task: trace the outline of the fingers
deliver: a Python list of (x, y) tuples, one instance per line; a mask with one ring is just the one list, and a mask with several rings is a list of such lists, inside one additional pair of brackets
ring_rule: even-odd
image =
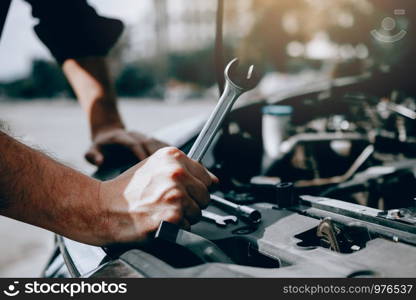
[(178, 149), (169, 146), (169, 150), (174, 159), (178, 161), (195, 177), (208, 187), (215, 183), (219, 183), (219, 179), (199, 163), (193, 160), (186, 156), (183, 152)]
[(195, 161), (190, 159), (186, 159), (185, 161), (185, 165), (187, 169), (188, 169), (190, 173), (201, 181), (208, 187), (219, 182), (219, 179), (213, 174), (207, 170), (204, 166), (199, 163)]
[(142, 144), (135, 144), (127, 146), (133, 153), (135, 156), (141, 160), (143, 160), (149, 157), (149, 155), (145, 148)]
[(145, 149), (143, 141), (137, 139), (128, 133), (124, 132), (121, 134), (114, 136), (111, 142), (114, 144), (118, 144), (123, 146), (132, 151), (135, 156), (141, 160), (143, 160), (147, 158), (150, 154)]
[(108, 145), (120, 145), (131, 151), (138, 159), (143, 160), (149, 157), (151, 153), (148, 153), (144, 144), (144, 138), (141, 140), (137, 139), (140, 137), (133, 136), (123, 130), (120, 129), (109, 133), (103, 134), (96, 139), (94, 144), (85, 156), (88, 161), (93, 164), (97, 165), (101, 165), (105, 159), (104, 155), (101, 150), (102, 147)]
[(199, 163), (190, 159), (181, 151), (173, 147), (166, 147), (158, 152), (149, 159), (151, 166), (150, 170), (160, 170), (158, 174), (158, 179), (163, 181), (156, 181), (160, 187), (160, 182), (167, 182), (170, 186), (170, 190), (164, 193), (162, 201), (170, 205), (175, 208), (166, 212), (167, 216), (164, 220), (177, 224), (185, 228), (189, 228), (189, 226), (199, 221), (201, 217), (201, 210), (207, 207), (210, 200), (208, 187), (219, 180), (214, 175), (210, 173)]
[(204, 208), (209, 204), (209, 196), (208, 187), (218, 182), (218, 178), (207, 170), (207, 169), (197, 162), (190, 159), (181, 151), (179, 149), (172, 147), (168, 147), (163, 149), (159, 152), (162, 156), (168, 154), (169, 157), (173, 159), (175, 166), (172, 174), (172, 178), (184, 186), (191, 198), (195, 200), (199, 207)]
[(206, 170), (208, 173), (212, 181), (212, 184), (218, 184), (219, 182), (219, 178), (208, 170)]
[(146, 152), (148, 156), (151, 155), (161, 148), (168, 147), (168, 145), (156, 139), (152, 138), (150, 138), (138, 132), (133, 131), (128, 133), (136, 140), (136, 141), (140, 143)]
[(160, 148), (168, 146), (167, 145), (155, 139), (146, 136), (140, 133), (136, 132), (128, 132), (123, 129), (118, 129), (108, 132), (104, 133), (98, 136), (95, 140), (93, 153), (88, 153), (87, 160), (92, 163), (97, 165), (102, 163), (104, 159), (103, 153), (101, 153), (100, 148), (105, 145), (120, 145), (131, 151), (138, 159), (143, 160), (147, 158)]
[(169, 200), (168, 201), (169, 205), (165, 208), (161, 219), (171, 223), (176, 224), (189, 230), (191, 224), (195, 224), (200, 220), (201, 216), (201, 210), (192, 198), (184, 191), (180, 189), (175, 189), (170, 191), (170, 196), (168, 196)]
[(92, 164), (98, 166), (102, 165), (104, 158), (103, 154), (99, 151), (98, 147), (94, 145), (94, 146), (91, 147), (85, 155), (85, 159)]
[(195, 177), (185, 168), (180, 165), (177, 165), (169, 171), (168, 180), (170, 179), (173, 180), (176, 189), (178, 189), (180, 197), (186, 200), (191, 199), (189, 200), (193, 201), (198, 208), (204, 208), (208, 205), (209, 201), (209, 195), (208, 190), (205, 184)]
[(208, 189), (202, 182), (195, 178), (190, 178), (190, 179), (186, 184), (186, 188), (187, 192), (189, 195), (196, 203), (201, 209), (203, 209), (207, 207), (210, 201), (210, 197)]
[(126, 134), (129, 138), (129, 144), (127, 145), (130, 149), (140, 160), (144, 160), (152, 154), (152, 152), (149, 152), (146, 146), (146, 141), (147, 137), (144, 135), (140, 133), (136, 132), (126, 132)]
[(200, 207), (196, 204), (194, 200), (189, 197), (187, 197), (184, 201), (182, 205), (183, 205), (183, 211), (184, 215), (183, 219), (190, 223), (191, 225), (196, 223), (200, 220), (201, 216), (201, 211)]

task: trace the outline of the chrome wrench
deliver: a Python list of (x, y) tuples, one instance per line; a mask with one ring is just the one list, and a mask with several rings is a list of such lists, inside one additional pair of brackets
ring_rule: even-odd
[(230, 215), (224, 216), (205, 210), (203, 210), (202, 213), (202, 219), (213, 222), (217, 225), (222, 227), (226, 227), (227, 225), (231, 223), (235, 224), (238, 222), (238, 218), (236, 216)]
[(190, 158), (200, 162), (211, 144), (215, 136), (220, 129), (225, 118), (238, 98), (244, 93), (255, 87), (258, 81), (253, 73), (254, 67), (253, 65), (250, 66), (246, 75), (242, 76), (237, 71), (238, 63), (238, 59), (234, 58), (227, 66), (224, 71), (225, 79), (225, 88), (216, 107), (205, 124), (188, 154)]

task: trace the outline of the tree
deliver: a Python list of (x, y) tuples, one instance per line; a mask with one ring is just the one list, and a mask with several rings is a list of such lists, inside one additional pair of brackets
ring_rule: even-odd
[(12, 98), (52, 98), (64, 93), (69, 95), (72, 92), (60, 68), (56, 64), (43, 60), (37, 59), (32, 62), (31, 71), (28, 76), (11, 82), (2, 84), (3, 90), (6, 95)]
[[(394, 1), (380, 0), (335, 0), (252, 0), (252, 9), (255, 21), (251, 31), (245, 39), (240, 50), (240, 55), (256, 62), (269, 65), (284, 71), (290, 58), (287, 53), (287, 45), (292, 41), (297, 41), (305, 45), (319, 32), (325, 32), (333, 43), (340, 45), (350, 45), (354, 47), (362, 45), (368, 48), (373, 59), (380, 62), (384, 59), (380, 54), (386, 49), (386, 45), (381, 45), (371, 36), (371, 31), (378, 28), (381, 20), (387, 15), (393, 15)], [(396, 43), (394, 50), (389, 52), (389, 57), (398, 56), (404, 51), (402, 45)]]

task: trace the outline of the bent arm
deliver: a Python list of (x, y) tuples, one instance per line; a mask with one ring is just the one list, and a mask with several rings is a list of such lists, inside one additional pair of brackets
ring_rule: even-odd
[[(96, 228), (101, 226), (91, 226), (91, 216), (97, 215), (100, 210), (99, 201), (91, 201), (91, 198), (96, 200), (99, 194), (100, 182), (86, 176), (53, 160), (45, 155), (24, 145), (0, 131), (0, 214), (18, 220), (35, 225), (78, 240), (91, 243), (100, 242), (100, 232), (91, 233), (91, 228)], [(93, 222), (100, 222), (100, 218), (95, 218)]]

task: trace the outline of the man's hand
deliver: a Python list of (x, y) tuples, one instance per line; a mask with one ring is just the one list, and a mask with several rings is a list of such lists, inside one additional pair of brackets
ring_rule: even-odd
[(218, 183), (218, 179), (197, 162), (190, 159), (181, 151), (171, 146), (158, 151), (152, 156), (113, 180), (102, 183), (100, 190), (100, 206), (106, 210), (98, 215), (107, 215), (106, 227), (108, 236), (104, 243), (127, 242), (142, 242), (148, 240), (157, 229), (162, 220), (177, 224), (187, 229), (199, 220), (201, 214), (201, 210), (209, 204), (209, 196), (208, 187), (214, 183)]
[(109, 73), (105, 59), (101, 57), (85, 57), (87, 58), (67, 59), (63, 65), (63, 70), (85, 112), (86, 112), (89, 120), (93, 145), (86, 154), (86, 159), (91, 163), (98, 166), (102, 165), (105, 159), (105, 153), (101, 150), (108, 145), (120, 145), (131, 151), (140, 160), (146, 159), (157, 150), (168, 145), (162, 142), (148, 137), (140, 133), (126, 131), (117, 107), (116, 94)]
[(119, 145), (129, 150), (140, 160), (144, 160), (161, 148), (169, 146), (167, 144), (138, 132), (129, 132), (122, 128), (112, 128), (100, 131), (93, 137), (93, 144), (86, 154), (85, 157), (89, 162), (97, 166), (102, 165), (106, 157), (105, 156), (106, 153), (102, 151), (105, 146), (114, 145)]
[(80, 242), (100, 246), (115, 243), (147, 242), (162, 220), (178, 224), (186, 228), (198, 221), (201, 209), (207, 206), (209, 200), (208, 187), (219, 180), (201, 165), (190, 159), (178, 149), (170, 147), (161, 149), (153, 155), (111, 181), (102, 182), (84, 175), (53, 160), (45, 155), (22, 144), (0, 131), (0, 214), (12, 218), (44, 228)]

